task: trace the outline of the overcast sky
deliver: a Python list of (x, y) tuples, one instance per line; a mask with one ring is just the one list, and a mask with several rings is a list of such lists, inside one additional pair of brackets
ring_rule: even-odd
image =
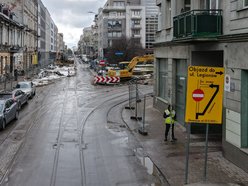
[(93, 22), (94, 16), (95, 15), (87, 12), (91, 11), (96, 13), (98, 12), (98, 8), (103, 7), (104, 3), (105, 5), (106, 0), (42, 0), (43, 3), (50, 13), (51, 16), (56, 25), (57, 25), (59, 32), (64, 34), (64, 40), (66, 44), (70, 48), (74, 46), (77, 46), (77, 42), (79, 41), (80, 36), (82, 33), (83, 28), (86, 27), (90, 26)]

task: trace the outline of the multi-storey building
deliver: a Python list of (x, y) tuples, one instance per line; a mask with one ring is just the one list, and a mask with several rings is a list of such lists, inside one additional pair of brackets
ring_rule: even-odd
[(52, 19), (50, 14), (46, 7), (43, 4), (41, 0), (39, 0), (39, 14), (38, 12), (39, 20), (38, 18), (39, 24), (39, 65), (43, 67), (48, 65), (48, 64), (52, 63), (56, 60), (58, 52), (59, 52), (58, 41), (58, 29), (56, 25)]
[(97, 23), (98, 27), (98, 54), (102, 59), (106, 54), (106, 49), (112, 45), (112, 41), (119, 38), (123, 37), (135, 39), (137, 43), (141, 43), (142, 47), (145, 48), (145, 44), (146, 40), (145, 36), (145, 6), (141, 6), (140, 0), (134, 0), (126, 1), (128, 0), (118, 1), (108, 0), (105, 4), (103, 8), (99, 9), (98, 14), (98, 19)]
[(153, 45), (155, 41), (155, 37), (158, 26), (158, 8), (156, 5), (156, 1), (152, 0), (141, 0), (141, 5), (144, 6), (145, 6), (146, 10), (146, 24), (146, 39), (145, 43), (146, 53), (149, 54), (153, 53)]
[(45, 66), (49, 64), (50, 62), (50, 58), (51, 42), (51, 17), (49, 12), (46, 8), (46, 47), (45, 49), (46, 53), (45, 62)]
[[(20, 44), (18, 50), (14, 50), (6, 59), (7, 60), (6, 64), (16, 64), (16, 68), (21, 71), (27, 71), (31, 68), (33, 64), (37, 64), (37, 47), (38, 43), (37, 40), (38, 36), (37, 31), (37, 15), (38, 5), (37, 0), (26, 0), (22, 1), (10, 0), (2, 0), (1, 3), (3, 3), (2, 10), (5, 15), (13, 20), (22, 26), (22, 30), (17, 31), (17, 37)], [(6, 35), (8, 40), (5, 45), (15, 45), (15, 31), (11, 28), (7, 30), (8, 34)], [(11, 73), (13, 73), (13, 67), (10, 67)], [(9, 40), (8, 36), (12, 35)]]
[[(224, 156), (246, 171), (248, 171), (248, 164), (246, 163), (248, 159), (248, 114), (247, 110), (248, 106), (248, 55), (247, 51), (248, 45), (248, 8), (248, 1), (244, 0), (227, 1), (205, 0), (166, 1), (158, 0), (156, 2), (159, 7), (160, 12), (159, 17), (159, 30), (157, 35), (155, 48), (156, 64), (156, 84), (154, 89), (155, 95), (154, 103), (156, 107), (163, 111), (167, 104), (173, 104), (177, 111), (177, 119), (180, 124), (184, 125), (184, 118), (186, 97), (187, 81), (187, 67), (190, 65), (199, 66), (224, 67), (225, 71), (226, 77), (231, 77), (225, 83), (230, 85), (230, 88), (226, 88), (224, 93), (222, 125), (211, 125), (213, 129), (221, 128), (223, 151)], [(201, 126), (196, 124), (191, 126), (196, 129)]]
[(50, 18), (50, 43), (49, 58), (50, 63), (52, 63), (56, 60), (57, 46), (57, 37), (58, 29), (51, 17)]
[(84, 54), (88, 57), (92, 57), (93, 51), (93, 27), (85, 27), (83, 30), (82, 42), (81, 43), (83, 44), (81, 44), (83, 51), (82, 55), (83, 54)]
[(39, 63), (39, 65), (47, 65), (50, 58), (51, 52), (56, 53), (57, 48), (56, 46), (58, 29), (51, 19), (50, 15), (48, 11), (44, 6), (41, 0), (25, 0), (21, 1), (17, 0), (1, 0), (0, 11), (1, 18), (0, 29), (0, 40), (1, 48), (0, 52), (2, 57), (0, 64), (2, 64), (0, 68), (1, 74), (8, 73), (13, 74), (14, 69), (16, 69), (20, 72), (26, 72), (26, 73)]
[(38, 36), (39, 34), (38, 43), (38, 58), (39, 66), (43, 67), (43, 66), (45, 63), (46, 44), (46, 12), (46, 8), (43, 4), (41, 0), (39, 0), (38, 3)]

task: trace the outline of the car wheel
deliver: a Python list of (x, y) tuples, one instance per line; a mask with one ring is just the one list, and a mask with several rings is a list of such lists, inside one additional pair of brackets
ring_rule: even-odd
[(18, 120), (19, 115), (19, 111), (16, 111), (15, 116), (15, 120)]
[(2, 129), (5, 129), (6, 125), (6, 122), (4, 118), (2, 124)]

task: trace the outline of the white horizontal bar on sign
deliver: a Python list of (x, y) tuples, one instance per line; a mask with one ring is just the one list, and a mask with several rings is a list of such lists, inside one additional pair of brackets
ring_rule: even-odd
[(202, 98), (204, 97), (204, 94), (193, 94), (193, 97), (197, 97)]

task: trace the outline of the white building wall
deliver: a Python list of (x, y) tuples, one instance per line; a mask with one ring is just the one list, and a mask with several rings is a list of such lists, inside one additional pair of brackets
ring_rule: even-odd
[(238, 147), (241, 147), (241, 128), (240, 113), (233, 111), (229, 109), (226, 109), (226, 141), (227, 141), (232, 144)]

